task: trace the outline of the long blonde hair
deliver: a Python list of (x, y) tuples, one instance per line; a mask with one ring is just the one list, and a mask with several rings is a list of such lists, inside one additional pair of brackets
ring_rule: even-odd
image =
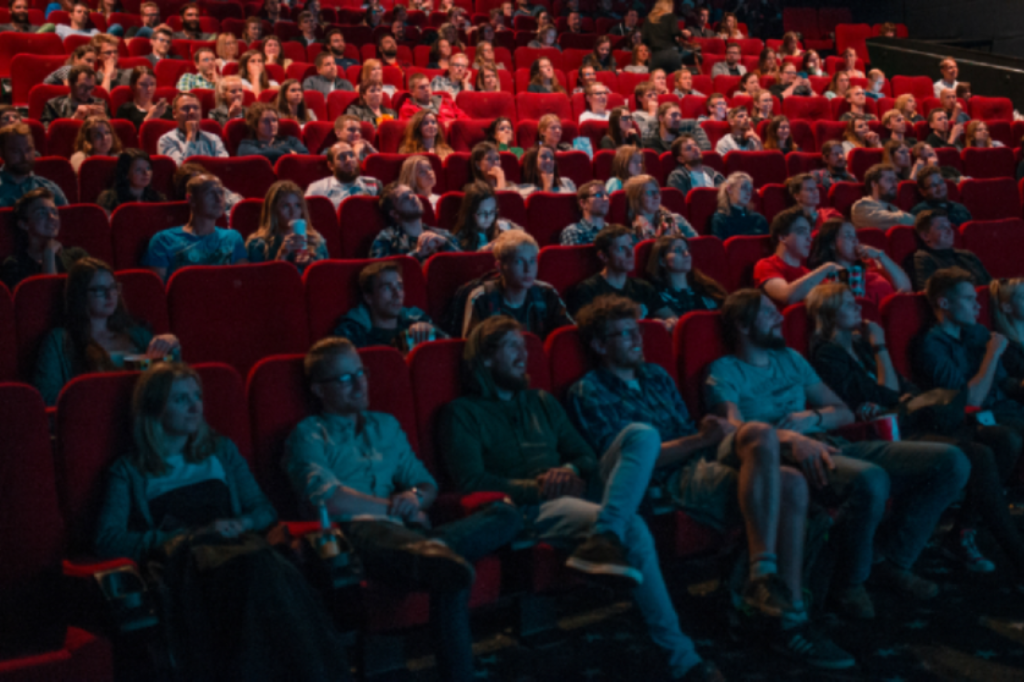
[(991, 301), (990, 308), (994, 329), (1005, 336), (1012, 342), (1018, 344), (1024, 343), (1016, 326), (1002, 309), (1002, 305), (1010, 302), (1019, 287), (1024, 284), (1024, 278), (1013, 278), (1008, 280), (993, 279), (989, 286)]
[(651, 11), (648, 15), (647, 19), (649, 22), (657, 24), (663, 16), (673, 14), (674, 8), (672, 0), (658, 0)]
[(643, 195), (648, 184), (652, 183), (660, 189), (660, 185), (655, 177), (645, 174), (641, 174), (628, 179), (623, 186), (623, 190), (625, 191), (630, 215), (634, 217), (641, 214), (642, 210)]
[(416, 181), (417, 169), (421, 163), (426, 163), (430, 165), (429, 159), (425, 156), (418, 154), (409, 157), (404, 161), (401, 167), (398, 179), (398, 183), (409, 187), (413, 189), (414, 193), (418, 194), (418, 186)]
[(300, 197), (302, 211), (302, 216), (306, 223), (307, 250), (311, 253), (315, 253), (323, 237), (314, 229), (308, 210), (308, 205), (305, 199), (303, 190), (295, 183), (289, 180), (282, 180), (274, 183), (269, 189), (265, 197), (261, 212), (259, 228), (246, 240), (246, 244), (256, 239), (263, 239), (269, 250), (272, 241), (280, 235), (281, 231), (278, 216), (278, 203), (291, 194)]
[(631, 145), (624, 145), (619, 147), (614, 156), (611, 165), (610, 172), (611, 176), (620, 179), (623, 183), (630, 177), (628, 168), (634, 156), (639, 154), (641, 159), (641, 174), (646, 174), (645, 159), (642, 149), (637, 146)]
[[(734, 187), (744, 182), (750, 182), (753, 187), (753, 180), (751, 176), (744, 172), (733, 172), (726, 178), (718, 188), (717, 201), (718, 210), (726, 215), (731, 215), (732, 202), (729, 193)], [(745, 209), (751, 210), (751, 205), (746, 205)]]
[(850, 290), (847, 284), (840, 282), (822, 283), (813, 288), (807, 297), (806, 301), (808, 317), (815, 321), (815, 334), (825, 341), (832, 339), (836, 329), (836, 318), (837, 312), (842, 305), (844, 294)]

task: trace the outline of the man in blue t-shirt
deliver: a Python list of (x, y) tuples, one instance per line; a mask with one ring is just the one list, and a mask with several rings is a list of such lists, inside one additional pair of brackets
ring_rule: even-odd
[(247, 263), (247, 254), (242, 237), (237, 231), (216, 227), (216, 220), (224, 213), (224, 186), (215, 176), (203, 174), (191, 178), (186, 187), (186, 195), (191, 211), (189, 222), (183, 226), (163, 230), (153, 236), (141, 262), (165, 280), (179, 268), (194, 265), (227, 265)]

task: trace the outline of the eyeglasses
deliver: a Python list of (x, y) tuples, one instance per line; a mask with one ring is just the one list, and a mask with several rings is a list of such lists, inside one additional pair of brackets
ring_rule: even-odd
[(116, 283), (106, 287), (100, 286), (87, 288), (87, 294), (93, 298), (106, 298), (121, 294), (122, 287), (120, 283)]
[(606, 199), (608, 195), (603, 191), (597, 191), (587, 196), (588, 199)]
[(595, 91), (591, 93), (591, 94), (595, 96), (602, 97), (606, 97), (610, 94), (609, 91)]
[(364, 377), (368, 378), (368, 372), (364, 366), (355, 371), (330, 378), (322, 379), (317, 383), (324, 384), (336, 383), (343, 388), (347, 389), (354, 385), (356, 381)]

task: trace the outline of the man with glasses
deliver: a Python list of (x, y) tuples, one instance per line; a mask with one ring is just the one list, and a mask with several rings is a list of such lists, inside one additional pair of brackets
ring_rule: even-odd
[(434, 77), (430, 84), (430, 91), (435, 92), (444, 92), (450, 95), (453, 100), (457, 97), (459, 93), (464, 91), (468, 92), (473, 90), (472, 76), (470, 72), (468, 58), (465, 54), (459, 53), (450, 57), (448, 73)]
[(362, 137), (362, 121), (353, 114), (344, 114), (335, 121), (335, 134), (338, 141), (346, 142), (351, 146), (360, 163), (370, 155), (379, 152), (369, 141)]
[(310, 392), (319, 404), (319, 412), (299, 422), (287, 440), (284, 467), (306, 515), (338, 521), (361, 560), (367, 577), (402, 591), (424, 590), (430, 593), (430, 631), (438, 666), (438, 678), (455, 682), (472, 682), (474, 678), (468, 598), (475, 579), (473, 563), (507, 544), (523, 527), (517, 508), (508, 500), (493, 502), (459, 520), (432, 529), (428, 511), (438, 496), (438, 484), (412, 449), (398, 420), (389, 413), (370, 410), (369, 378), (358, 351), (349, 339), (333, 337), (315, 343), (304, 359), (304, 371)]
[(580, 124), (590, 120), (608, 122), (610, 118), (610, 112), (608, 109), (608, 100), (611, 90), (602, 82), (596, 81), (586, 87), (586, 94), (587, 110), (582, 113), (578, 119)]
[(94, 28), (88, 28), (90, 23), (89, 14), (91, 9), (87, 3), (83, 0), (73, 0), (68, 14), (70, 25), (60, 24), (55, 27), (55, 32), (62, 41), (69, 36), (73, 35), (90, 37), (99, 33), (98, 29)]
[(171, 52), (172, 38), (172, 33), (170, 28), (162, 27), (155, 30), (151, 39), (151, 53), (145, 56), (154, 68), (159, 61), (163, 59), (172, 59), (177, 60), (182, 58)]
[(926, 210), (944, 210), (953, 229), (958, 229), (964, 223), (973, 219), (969, 210), (963, 204), (949, 200), (947, 183), (939, 167), (931, 166), (920, 169), (917, 179), (918, 189), (924, 199), (910, 210), (911, 214), (915, 216)]
[(90, 116), (109, 116), (109, 112), (105, 101), (92, 96), (96, 86), (96, 79), (94, 70), (86, 65), (78, 65), (69, 70), (68, 79), (70, 90), (68, 95), (54, 98), (48, 100), (40, 117), (40, 121), (46, 126), (56, 119), (69, 119), (84, 120)]
[(200, 130), (201, 108), (198, 98), (194, 95), (182, 92), (177, 95), (173, 102), (174, 117), (177, 123), (177, 127), (161, 136), (158, 141), (158, 153), (170, 157), (180, 166), (190, 156), (204, 156), (227, 157), (228, 153), (220, 136)]
[(683, 119), (679, 105), (672, 102), (666, 102), (659, 105), (657, 117), (657, 127), (646, 135), (644, 139), (644, 146), (660, 154), (671, 150), (672, 144), (679, 135), (684, 134), (690, 135), (702, 150), (711, 151), (710, 141), (706, 134), (695, 119)]
[(808, 78), (798, 76), (797, 68), (793, 63), (786, 62), (782, 67), (780, 75), (780, 79), (779, 83), (772, 85), (769, 89), (773, 96), (777, 97), (781, 100), (793, 96), (811, 96), (813, 93)]
[(119, 39), (106, 34), (97, 34), (91, 41), (98, 58), (95, 69), (101, 81), (97, 84), (109, 93), (113, 87), (129, 84), (133, 69), (118, 69), (118, 51)]
[(711, 75), (712, 79), (718, 76), (728, 76), (739, 77), (746, 74), (747, 70), (741, 62), (741, 49), (739, 45), (731, 44), (726, 50), (725, 60), (717, 62), (712, 68)]
[(344, 199), (353, 196), (380, 196), (382, 186), (379, 179), (361, 175), (359, 159), (352, 146), (346, 142), (337, 142), (327, 151), (327, 164), (333, 175), (311, 183), (306, 190), (305, 197), (320, 196), (328, 198), (337, 210)]
[(161, 22), (161, 18), (159, 6), (156, 2), (144, 2), (140, 7), (141, 26), (133, 26), (128, 28), (125, 34), (125, 38), (128, 39), (135, 37), (144, 38), (151, 38), (153, 34)]
[(36, 153), (31, 129), (27, 124), (19, 122), (0, 128), (0, 159), (4, 163), (0, 169), (0, 208), (12, 207), (22, 196), (36, 189), (45, 189), (52, 194), (54, 203), (58, 206), (68, 205), (67, 198), (57, 184), (50, 180), (34, 174), (34, 168)]
[(163, 230), (153, 236), (141, 261), (142, 265), (149, 268), (165, 281), (177, 270), (183, 267), (199, 265), (228, 265), (249, 263), (242, 235), (234, 230), (217, 227), (216, 222), (224, 212), (225, 191), (220, 180), (212, 175), (198, 175), (190, 179), (186, 187), (186, 196), (191, 212), (188, 224)]
[(380, 210), (388, 226), (378, 234), (371, 246), (369, 258), (378, 258), (397, 255), (409, 255), (422, 262), (435, 253), (442, 252), (455, 252), (461, 250), (456, 239), (448, 230), (423, 225), (422, 218), (424, 210), (419, 198), (410, 187), (394, 182), (385, 187), (380, 200)]
[(577, 191), (577, 201), (582, 216), (581, 220), (564, 228), (560, 235), (560, 244), (565, 245), (584, 245), (593, 243), (598, 234), (605, 226), (605, 219), (610, 207), (609, 198), (603, 183), (598, 180), (592, 180), (580, 186)]
[(674, 140), (671, 147), (672, 156), (676, 160), (677, 166), (669, 175), (667, 179), (667, 186), (676, 188), (682, 192), (684, 196), (695, 187), (718, 188), (725, 180), (723, 175), (715, 169), (703, 164), (703, 152), (692, 135), (684, 134)]

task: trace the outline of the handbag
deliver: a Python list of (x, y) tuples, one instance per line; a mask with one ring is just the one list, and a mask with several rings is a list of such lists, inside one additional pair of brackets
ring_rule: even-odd
[(898, 412), (901, 431), (905, 433), (927, 433), (950, 434), (956, 431), (964, 424), (967, 401), (967, 391), (962, 389), (944, 389), (940, 388), (926, 391), (901, 404)]

